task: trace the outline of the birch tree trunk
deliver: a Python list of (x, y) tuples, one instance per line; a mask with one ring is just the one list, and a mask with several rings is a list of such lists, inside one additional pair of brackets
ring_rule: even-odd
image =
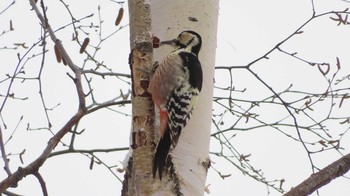
[(148, 75), (142, 71), (152, 66), (153, 60), (153, 51), (151, 27), (150, 8), (149, 4), (142, 0), (129, 0), (128, 2), (130, 15), (129, 14), (130, 28), (130, 46), (131, 50), (129, 58), (129, 62), (131, 71), (132, 83), (132, 128), (130, 136), (130, 148), (126, 169), (125, 177), (123, 183), (122, 196), (150, 195), (153, 191), (152, 186), (153, 179), (151, 173), (153, 155), (155, 146), (154, 141), (154, 106), (150, 95), (147, 91), (149, 80)]
[[(202, 47), (199, 56), (203, 70), (203, 88), (192, 116), (184, 130), (182, 132), (178, 143), (172, 154), (176, 177), (174, 184), (179, 186), (180, 192), (184, 195), (204, 195), (207, 170), (210, 164), (209, 155), (209, 147), (210, 131), (212, 112), (212, 105), (214, 70), (215, 61), (216, 39), (218, 15), (218, 5), (219, 1), (187, 0), (172, 1), (156, 0), (151, 0), (152, 16), (152, 33), (161, 39), (159, 40), (167, 40), (176, 38), (179, 33), (185, 30), (193, 30), (200, 34), (203, 40)], [(154, 59), (161, 62), (161, 59), (173, 49), (169, 47), (167, 48), (163, 47), (154, 51)], [(169, 191), (169, 186), (161, 186), (160, 187), (164, 192)]]
[[(135, 39), (135, 35), (141, 35), (150, 36), (149, 32), (158, 37), (161, 41), (176, 38), (179, 33), (185, 30), (194, 30), (202, 36), (202, 48), (199, 54), (199, 58), (201, 62), (203, 71), (203, 88), (200, 94), (197, 104), (194, 109), (192, 116), (184, 130), (183, 130), (176, 148), (171, 152), (173, 164), (173, 169), (160, 180), (151, 176), (151, 172), (154, 149), (155, 146), (149, 146), (148, 151), (139, 154), (135, 154), (138, 149), (134, 149), (132, 157), (129, 162), (126, 178), (124, 181), (124, 185), (128, 186), (129, 194), (124, 195), (202, 195), (204, 194), (207, 171), (210, 165), (209, 152), (210, 129), (211, 123), (214, 73), (218, 11), (218, 7), (219, 1), (188, 0), (168, 1), (161, 0), (141, 1), (129, 0), (130, 22), (131, 48), (137, 48), (135, 43), (143, 39)], [(160, 62), (173, 48), (163, 46), (154, 50), (154, 59)], [(143, 11), (142, 7), (151, 8), (151, 27), (145, 26), (139, 23), (132, 22), (132, 20), (143, 21), (148, 25), (149, 19), (144, 15), (135, 16)], [(148, 168), (143, 171), (143, 178), (134, 179), (135, 168), (137, 164), (148, 165)], [(140, 192), (130, 192), (130, 190), (141, 186), (144, 180), (149, 182), (145, 183), (151, 188)], [(145, 141), (149, 143), (153, 138), (154, 144), (158, 144), (158, 138), (153, 136), (147, 137)], [(136, 127), (140, 127), (133, 116), (133, 134), (137, 133)], [(142, 156), (144, 160), (142, 163), (136, 163), (137, 156)], [(147, 124), (145, 119), (150, 119), (148, 115), (141, 124)], [(133, 83), (137, 82), (134, 78)], [(145, 64), (151, 64), (150, 61)], [(135, 141), (134, 137), (131, 141)], [(134, 105), (133, 108), (138, 107)]]

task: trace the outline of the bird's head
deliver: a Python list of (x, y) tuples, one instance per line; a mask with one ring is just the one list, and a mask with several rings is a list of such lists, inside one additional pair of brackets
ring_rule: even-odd
[(190, 53), (191, 52), (197, 55), (198, 55), (199, 52), (201, 48), (202, 41), (201, 36), (197, 33), (193, 31), (188, 30), (180, 33), (176, 39), (174, 39), (166, 41), (162, 41), (161, 44), (173, 45), (174, 46), (178, 48), (181, 48), (188, 49)]

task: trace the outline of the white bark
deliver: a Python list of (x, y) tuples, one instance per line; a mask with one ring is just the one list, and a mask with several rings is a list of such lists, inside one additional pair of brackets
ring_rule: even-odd
[[(212, 111), (213, 83), (214, 73), (218, 11), (219, 0), (210, 0), (206, 1), (200, 0), (181, 0), (175, 1), (151, 0), (152, 26), (152, 31), (155, 36), (159, 37), (161, 41), (176, 38), (179, 33), (185, 30), (194, 30), (202, 36), (202, 48), (199, 54), (199, 58), (201, 62), (203, 71), (203, 88), (192, 116), (188, 124), (182, 132), (178, 144), (172, 153), (174, 165), (176, 169), (176, 174), (179, 179), (181, 192), (184, 195), (202, 195), (204, 194), (208, 163), (209, 163), (209, 147), (210, 131)], [(154, 50), (154, 59), (160, 62), (171, 49), (170, 47), (162, 47)], [(153, 185), (159, 187), (159, 191), (156, 195), (169, 195), (170, 186), (158, 185)], [(165, 183), (158, 180), (156, 183)]]

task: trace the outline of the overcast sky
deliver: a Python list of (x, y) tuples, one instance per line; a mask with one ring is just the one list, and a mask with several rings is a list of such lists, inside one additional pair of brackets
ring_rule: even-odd
[[(270, 0), (266, 1), (220, 0), (217, 56), (216, 65), (245, 65), (262, 55), (301, 26), (312, 15), (311, 1), (299, 0)], [(286, 188), (295, 185), (309, 176), (311, 171), (305, 152), (300, 145), (287, 146), (291, 142), (278, 134), (267, 131), (242, 133), (235, 141), (239, 150), (246, 154), (252, 153), (252, 164), (264, 170), (266, 177), (272, 180), (286, 178)], [(49, 159), (40, 170), (46, 181), (51, 196), (68, 195), (84, 195), (88, 196), (109, 195), (120, 195), (121, 183), (102, 166), (95, 165), (93, 170), (89, 170), (89, 160), (81, 155), (73, 154)], [(318, 61), (326, 61), (338, 55), (342, 56), (343, 62), (350, 62), (344, 53), (333, 54), (334, 48), (345, 47), (343, 51), (349, 51), (349, 30), (348, 26), (339, 27), (327, 16), (312, 23), (304, 28), (305, 34), (298, 38), (293, 38), (283, 46), (292, 52), (297, 51), (306, 57)], [(29, 99), (30, 106), (16, 102), (9, 104), (6, 117), (7, 124), (13, 129), (22, 113), (26, 123), (22, 123), (13, 140), (6, 145), (8, 152), (17, 153), (26, 148), (24, 159), (26, 165), (40, 154), (51, 134), (46, 131), (25, 131), (28, 121), (32, 127), (41, 127), (45, 122), (42, 111), (38, 110), (39, 99)], [(87, 130), (79, 139), (77, 146), (82, 149), (113, 147), (116, 138), (126, 138), (118, 140), (118, 147), (128, 147), (128, 132), (130, 128), (130, 118), (112, 111), (104, 111), (102, 116), (89, 115), (81, 122), (89, 125)], [(207, 181), (211, 195), (267, 195), (268, 191), (266, 186), (244, 175), (230, 164), (211, 155), (214, 168), (225, 174), (231, 174), (224, 181), (213, 169), (209, 170)], [(312, 88), (316, 81), (310, 82), (306, 74), (316, 73), (313, 69), (280, 54), (270, 60), (252, 67), (277, 89), (286, 89), (293, 78), (300, 77), (300, 80), (293, 80), (296, 85)], [(13, 20), (15, 31), (5, 38), (0, 36), (0, 46), (24, 42), (29, 46), (38, 40), (40, 33), (39, 22), (27, 1), (17, 1), (11, 9), (0, 16), (3, 25), (8, 25), (9, 19)], [(46, 60), (48, 68), (44, 79), (56, 93), (46, 93), (49, 106), (54, 106), (58, 103), (69, 103), (72, 98), (67, 92), (73, 92), (70, 79), (66, 77), (67, 68), (56, 62), (53, 55)], [(127, 61), (129, 50), (128, 16), (127, 12), (121, 24), (127, 26), (109, 40), (119, 46), (116, 51), (115, 45), (103, 45), (105, 52), (97, 57), (103, 58), (106, 64), (115, 65), (114, 70), (128, 73)], [(47, 1), (49, 21), (54, 29), (59, 27), (70, 21), (69, 15), (58, 1)], [(101, 5), (105, 36), (113, 32), (114, 22), (119, 6), (111, 1), (98, 1)], [(76, 0), (70, 3), (74, 15), (78, 18), (94, 13), (93, 21), (97, 24), (97, 2), (89, 1), (84, 2)], [(338, 179), (321, 190), (322, 195), (350, 195), (350, 180)], [(22, 180), (14, 192), (27, 195), (41, 195), (41, 190), (35, 178), (30, 176)], [(0, 50), (0, 56), (5, 66), (0, 67), (1, 79), (6, 76), (2, 73), (11, 73), (17, 61), (16, 52), (11, 50)], [(52, 130), (57, 130), (68, 118), (67, 114), (74, 113), (76, 106), (67, 104), (57, 107), (51, 118), (56, 120)], [(339, 0), (324, 0), (315, 2), (317, 13), (334, 10), (343, 10), (350, 4)], [(241, 89), (255, 85), (248, 74), (241, 70), (234, 74), (235, 87)], [(72, 29), (68, 28), (57, 33), (67, 48), (78, 51), (79, 47), (70, 42)], [(27, 82), (15, 86), (20, 96), (37, 92), (38, 88), (34, 83)], [(122, 161), (126, 152), (119, 152), (100, 156), (109, 164), (115, 163), (115, 160)], [(96, 89), (102, 96), (118, 96), (119, 88), (108, 90)], [(25, 70), (29, 74), (38, 68), (37, 63), (32, 63)], [(329, 159), (319, 163), (324, 166), (340, 156), (332, 154)], [(262, 96), (266, 91), (258, 91), (248, 92), (250, 96)], [(14, 172), (20, 161), (14, 158), (11, 162)], [(217, 73), (216, 78), (226, 80), (228, 75), (224, 73)], [(99, 130), (104, 139), (94, 137), (93, 131)], [(0, 4), (1, 10), (12, 1), (6, 0)], [(120, 87), (126, 91), (129, 87), (124, 83), (120, 83)], [(111, 131), (111, 127), (118, 127), (119, 132)], [(120, 111), (130, 114), (128, 109), (121, 108)], [(281, 195), (275, 191), (270, 190), (271, 195)], [(12, 129), (3, 134), (9, 137)], [(82, 56), (72, 56), (77, 60), (81, 60)], [(1, 179), (5, 177), (5, 172), (0, 172)], [(69, 138), (65, 138), (64, 142), (69, 143)], [(30, 62), (40, 62), (40, 58)], [(102, 80), (95, 82), (104, 85)], [(19, 107), (24, 110), (18, 114)], [(216, 150), (214, 143), (211, 150)], [(23, 54), (25, 50), (18, 50)], [(123, 180), (123, 173), (119, 177)], [(97, 44), (92, 38), (91, 42)], [(97, 122), (103, 120), (102, 124)]]

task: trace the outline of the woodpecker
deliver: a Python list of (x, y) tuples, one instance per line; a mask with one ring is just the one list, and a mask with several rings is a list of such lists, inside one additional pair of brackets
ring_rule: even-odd
[(160, 137), (155, 154), (153, 165), (153, 177), (155, 178), (157, 170), (158, 171), (160, 180), (162, 179), (162, 173), (165, 168), (169, 152), (175, 148), (178, 142), (182, 130), (186, 125), (189, 119), (198, 96), (202, 88), (202, 80), (203, 80), (201, 64), (198, 57), (202, 42), (201, 36), (196, 32), (187, 30), (180, 33), (176, 39), (160, 42), (161, 45), (165, 44), (174, 46), (176, 49), (169, 53), (156, 69), (150, 81), (149, 89), (152, 94), (152, 99), (159, 110), (160, 122)]

